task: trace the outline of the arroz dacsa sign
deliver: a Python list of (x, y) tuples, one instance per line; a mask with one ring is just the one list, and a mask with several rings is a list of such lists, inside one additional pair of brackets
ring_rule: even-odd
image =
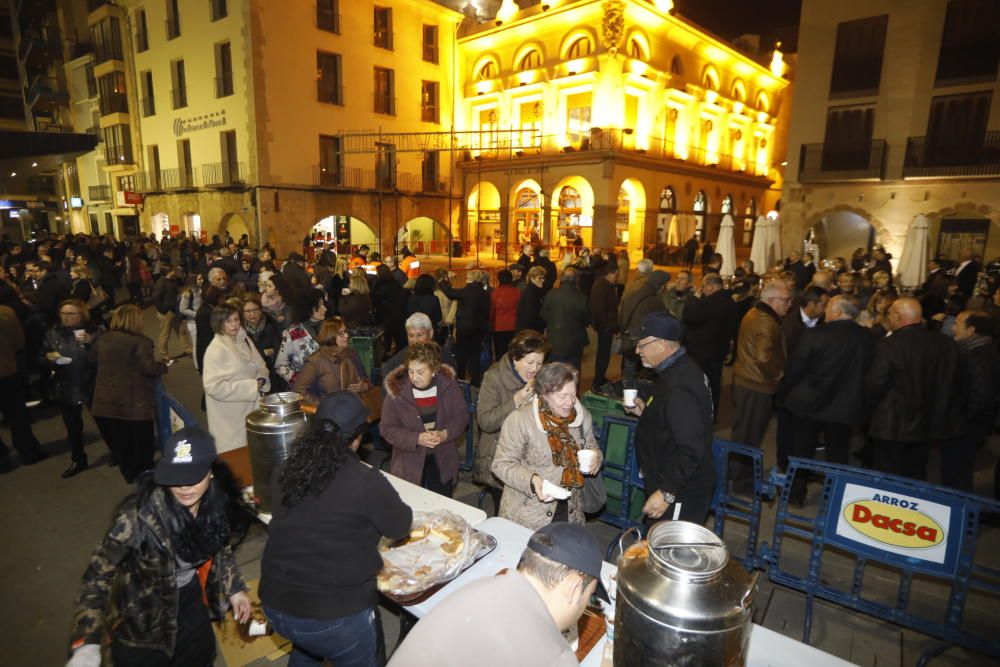
[(948, 541), (952, 517), (952, 507), (922, 499), (885, 490), (846, 482), (840, 501), (835, 533), (839, 536), (878, 550), (939, 564), (944, 564), (948, 555)]

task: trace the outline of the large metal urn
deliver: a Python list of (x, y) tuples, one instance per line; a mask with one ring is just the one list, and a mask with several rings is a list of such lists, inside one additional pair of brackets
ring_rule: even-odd
[(289, 457), (292, 444), (301, 430), (307, 422), (306, 416), (301, 409), (302, 396), (294, 392), (281, 392), (263, 397), (260, 401), (258, 409), (247, 416), (246, 421), (247, 436), (254, 490), (262, 512), (271, 512), (271, 478), (273, 471)]
[(624, 552), (618, 564), (614, 649), (614, 665), (625, 667), (735, 667), (745, 665), (752, 624), (752, 603), (757, 581), (739, 564), (732, 561), (722, 540), (709, 530), (695, 523), (671, 521), (658, 523), (650, 530), (647, 540), (637, 543)]

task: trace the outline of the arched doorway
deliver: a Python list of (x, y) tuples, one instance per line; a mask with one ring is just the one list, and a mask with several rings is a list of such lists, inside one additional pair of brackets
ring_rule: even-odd
[(822, 216), (812, 227), (814, 243), (818, 246), (821, 256), (825, 258), (842, 257), (849, 261), (854, 250), (862, 247), (866, 253), (871, 250), (875, 239), (875, 229), (865, 217), (853, 211), (835, 211)]
[(526, 180), (518, 185), (514, 191), (512, 206), (513, 213), (511, 237), (512, 241), (510, 251), (516, 255), (522, 245), (528, 243), (539, 243), (542, 236), (542, 218), (544, 206), (540, 187), (535, 180)]
[(757, 211), (756, 200), (752, 197), (747, 199), (744, 209), (744, 215), (742, 241), (742, 245), (748, 248), (752, 247), (752, 242)]
[(618, 206), (616, 218), (616, 233), (615, 240), (617, 245), (623, 246), (629, 251), (642, 249), (644, 235), (645, 201), (645, 192), (643, 186), (638, 180), (629, 178), (625, 180), (620, 187), (618, 197)]
[(707, 241), (707, 222), (709, 211), (709, 205), (708, 198), (703, 190), (699, 190), (695, 197), (692, 207), (695, 218), (695, 232), (699, 241)]
[(448, 254), (448, 244), (450, 240), (450, 235), (447, 227), (439, 222), (429, 217), (422, 216), (410, 220), (398, 230), (397, 239), (398, 246), (401, 248), (405, 245), (416, 255), (426, 256), (431, 254), (444, 255)]
[(467, 222), (468, 236), (476, 240), (477, 251), (491, 252), (495, 255), (498, 251), (498, 244), (502, 242), (501, 217), (501, 198), (498, 188), (492, 183), (488, 181), (481, 181), (474, 186), (467, 199)]
[(366, 245), (376, 252), (379, 248), (378, 239), (372, 227), (360, 219), (350, 216), (332, 215), (321, 219), (310, 229), (310, 238), (315, 239), (322, 239), (322, 245), (327, 246), (327, 239), (335, 243), (335, 250), (337, 254), (349, 255), (359, 246)]
[(591, 185), (584, 177), (572, 176), (561, 181), (554, 189), (553, 227), (549, 237), (550, 243), (561, 248), (572, 247), (578, 237), (584, 246), (591, 247), (593, 238), (594, 194)]
[(180, 230), (175, 226), (172, 230), (169, 217), (165, 212), (156, 212), (151, 217), (151, 221), (152, 231), (162, 238), (169, 236), (177, 236)]
[(201, 215), (195, 212), (184, 212), (181, 217), (182, 219), (181, 230), (186, 231), (189, 237), (200, 238), (205, 242), (207, 239), (207, 233), (202, 228)]
[[(219, 226), (218, 233), (222, 239), (227, 232), (238, 243), (240, 239), (245, 233), (250, 238), (250, 232), (247, 224), (239, 214), (233, 213), (224, 214)], [(253, 239), (250, 239), (252, 244)]]
[(666, 186), (661, 191), (659, 201), (659, 210), (657, 218), (657, 243), (667, 243), (667, 236), (671, 217), (676, 214), (676, 197), (675, 192), (672, 186)]

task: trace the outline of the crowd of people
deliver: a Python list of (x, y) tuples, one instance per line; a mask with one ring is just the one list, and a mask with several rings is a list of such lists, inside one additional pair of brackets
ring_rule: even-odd
[[(382, 661), (373, 576), (375, 543), (403, 535), (411, 517), (391, 488), (356, 461), (368, 411), (360, 397), (381, 392), (380, 436), (390, 448), (389, 472), (446, 497), (454, 494), (470, 413), (462, 381), (478, 389), (474, 481), (492, 496), (499, 515), (543, 534), (554, 526), (583, 524), (603, 503), (602, 455), (590, 414), (579, 399), (584, 349), (595, 340), (593, 391), (618, 394), (610, 380), (621, 375), (627, 412), (638, 418), (634, 444), (645, 483), (645, 518), (706, 521), (716, 480), (710, 447), (719, 422), (724, 367), (732, 365), (731, 439), (758, 448), (773, 417), (777, 421), (777, 464), (785, 469), (790, 455), (851, 464), (851, 437), (865, 436), (856, 463), (926, 481), (932, 445), (941, 445), (939, 481), (972, 492), (975, 455), (995, 428), (1000, 390), (998, 270), (966, 255), (950, 270), (943, 259), (932, 260), (926, 284), (912, 294), (896, 289), (888, 256), (881, 248), (817, 265), (809, 253), (796, 253), (759, 274), (745, 261), (732, 276), (720, 276), (721, 258), (704, 255), (700, 279), (688, 268), (670, 274), (645, 257), (632, 268), (623, 254), (580, 248), (554, 263), (546, 249), (527, 244), (516, 262), (496, 272), (470, 269), (462, 281), (445, 269), (424, 273), (408, 248), (384, 258), (362, 246), (345, 258), (325, 249), (311, 264), (295, 251), (280, 262), (268, 246), (254, 251), (246, 240), (143, 237), (127, 241), (80, 235), (19, 244), (3, 240), (0, 288), (0, 406), (23, 465), (44, 459), (23, 401), (47, 401), (60, 408), (72, 457), (65, 479), (88, 469), (81, 416), (86, 405), (124, 479), (138, 485), (90, 569), (81, 602), (75, 656), (92, 656), (95, 625), (102, 627), (121, 539), (136, 541), (130, 525), (150, 512), (162, 526), (172, 567), (157, 564), (161, 577), (172, 577), (182, 605), (191, 604), (189, 575), (207, 562), (231, 568), (223, 551), (240, 531), (203, 525), (198, 503), (214, 497), (206, 522), (227, 514), (226, 473), (216, 454), (246, 446), (245, 418), (264, 394), (294, 390), (318, 412), (275, 482), (276, 514), (263, 565), (262, 597), (268, 617), (295, 645), (296, 665), (335, 660)], [(162, 444), (157, 461), (154, 431), (156, 384), (176, 360), (168, 354), (174, 337), (201, 375), (207, 428)], [(196, 643), (203, 627), (168, 620), (145, 628), (157, 641), (143, 644), (129, 630), (118, 636), (116, 665), (149, 658), (143, 651), (174, 650), (182, 634)], [(210, 612), (215, 615), (228, 604), (244, 615), (239, 571), (229, 571)], [(543, 564), (527, 553), (520, 586), (535, 585)], [(736, 465), (730, 472), (734, 493), (750, 491), (750, 470)], [(143, 334), (143, 308), (155, 308), (157, 340)], [(790, 501), (801, 506), (808, 495), (804, 478), (796, 480)], [(357, 337), (368, 339), (373, 358), (363, 360), (351, 343)], [(221, 538), (191, 546), (187, 540), (204, 529)], [(592, 582), (584, 576), (569, 583), (576, 597)], [(315, 575), (314, 589), (304, 590), (297, 580)], [(343, 565), (336, 576), (324, 574), (330, 561)], [(358, 637), (350, 647), (335, 638)], [(337, 499), (367, 498), (359, 505)]]

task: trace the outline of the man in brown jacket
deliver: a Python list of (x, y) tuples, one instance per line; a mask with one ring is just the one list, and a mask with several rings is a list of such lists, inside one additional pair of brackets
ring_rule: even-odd
[[(776, 280), (764, 286), (759, 300), (744, 317), (740, 325), (736, 343), (737, 359), (734, 368), (734, 408), (732, 430), (732, 440), (759, 449), (773, 411), (773, 400), (783, 374), (786, 356), (781, 320), (788, 312), (791, 301), (790, 290), (784, 281)], [(734, 465), (732, 477), (736, 483), (734, 490), (741, 492), (748, 490), (750, 468)]]
[[(15, 353), (24, 347), (25, 340), (23, 330), (14, 310), (7, 306), (0, 306), (0, 410), (11, 432), (13, 445), (18, 452), (23, 465), (30, 465), (48, 457), (48, 453), (43, 450), (32, 431), (30, 418), (24, 404), (25, 382), (18, 368)], [(10, 457), (8, 447), (0, 440), (0, 474), (10, 471)]]

